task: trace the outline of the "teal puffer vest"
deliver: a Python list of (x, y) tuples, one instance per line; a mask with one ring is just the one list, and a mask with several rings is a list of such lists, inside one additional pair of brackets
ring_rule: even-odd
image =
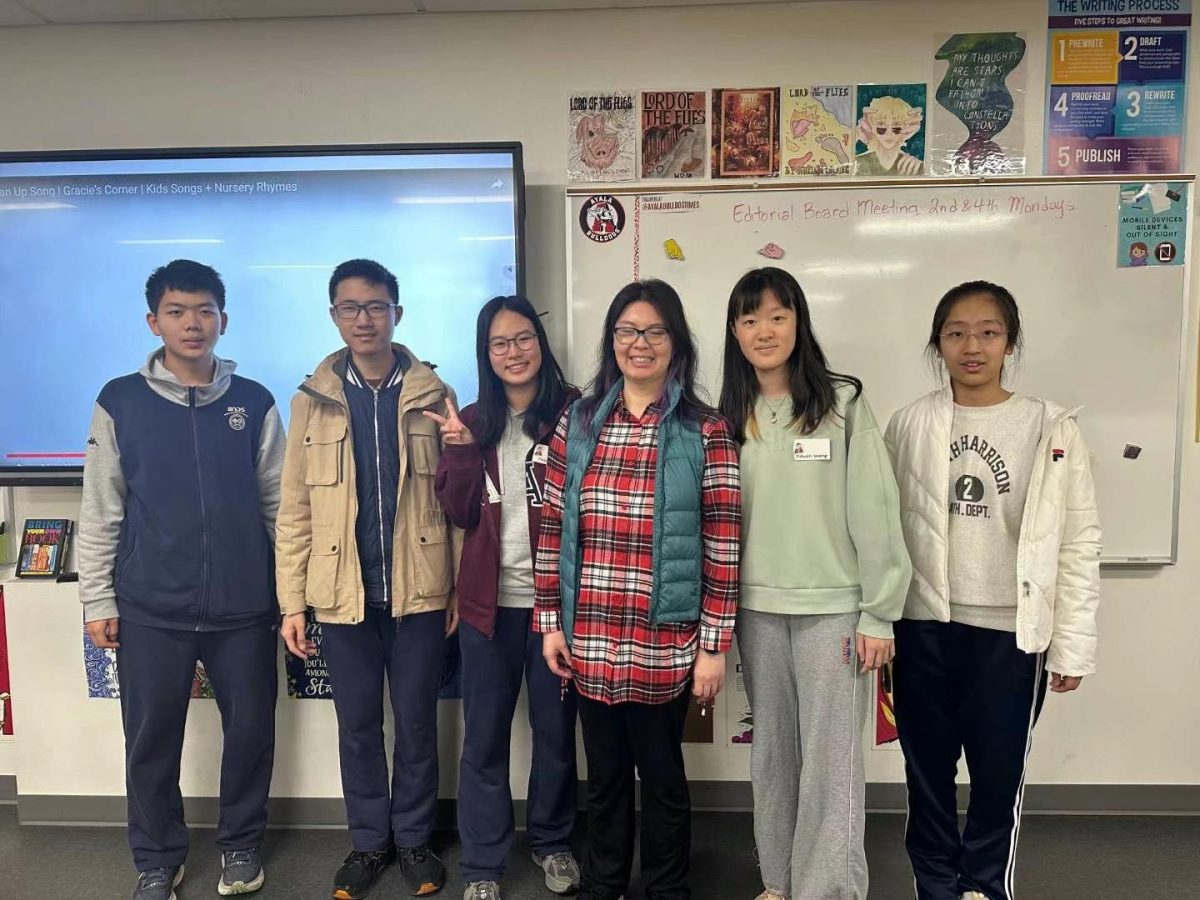
[[(702, 545), (701, 528), (701, 482), (704, 463), (703, 442), (699, 424), (684, 421), (678, 407), (681, 390), (674, 383), (668, 388), (659, 437), (655, 477), (655, 515), (653, 533), (653, 575), (650, 614), (651, 625), (699, 621), (701, 598)], [(601, 427), (613, 408), (624, 384), (620, 379), (605, 396), (588, 424), (579, 412), (581, 400), (572, 405), (568, 434), (560, 567), (560, 590), (563, 630), (568, 642), (572, 642), (580, 574), (580, 489), (595, 452)]]

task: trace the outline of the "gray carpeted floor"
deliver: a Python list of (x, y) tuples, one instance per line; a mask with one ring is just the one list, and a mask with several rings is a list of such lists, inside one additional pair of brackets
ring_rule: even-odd
[[(1178, 900), (1200, 897), (1200, 818), (1029, 816), (1022, 825), (1017, 881), (1018, 896), (1028, 900)], [(130, 897), (135, 876), (121, 828), (18, 826), (14, 806), (0, 806), (0, 896), (5, 900), (106, 900)], [(694, 818), (692, 882), (695, 900), (752, 900), (760, 890), (752, 850), (751, 816), (743, 813), (697, 813)], [(317, 900), (328, 898), (332, 875), (349, 845), (341, 831), (271, 830), (265, 852), (268, 881), (258, 896), (266, 900)], [(867, 849), (871, 870), (871, 900), (909, 900), (913, 895), (911, 874), (901, 845), (902, 815), (871, 815), (868, 822)], [(210, 830), (195, 830), (186, 879), (178, 900), (213, 897), (220, 869)], [(550, 900), (522, 836), (518, 836), (503, 894), (505, 900)], [(459, 899), (462, 890), (453, 835), (445, 835), (441, 854), (452, 876), (439, 898)], [(372, 900), (397, 900), (404, 895), (395, 871), (388, 873), (371, 895)], [(642, 898), (636, 879), (629, 900)]]

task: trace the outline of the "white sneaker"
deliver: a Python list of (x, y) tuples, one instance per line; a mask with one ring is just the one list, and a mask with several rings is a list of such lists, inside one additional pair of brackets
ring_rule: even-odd
[(500, 900), (500, 891), (499, 884), (494, 881), (478, 881), (467, 884), (463, 894), (463, 900)]
[(533, 861), (544, 871), (546, 888), (553, 893), (561, 895), (573, 893), (579, 888), (581, 877), (580, 869), (571, 851), (562, 851), (541, 856), (535, 851), (532, 855)]
[(985, 894), (977, 891), (968, 891), (961, 895), (961, 900), (988, 900)]

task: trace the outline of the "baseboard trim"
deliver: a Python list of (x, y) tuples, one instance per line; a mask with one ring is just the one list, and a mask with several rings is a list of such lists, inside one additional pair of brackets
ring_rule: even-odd
[[(1200, 785), (1028, 785), (1023, 808), (1027, 814), (1099, 815), (1200, 815)], [(18, 794), (13, 776), (0, 776), (0, 802), (10, 795), (16, 799), (21, 824), (100, 825), (123, 825), (126, 820), (126, 805), (124, 796), (82, 796)], [(343, 798), (273, 798), (268, 802), (271, 828), (345, 828), (346, 822)], [(753, 808), (749, 782), (692, 781), (691, 788), (693, 808), (698, 811), (744, 812)], [(866, 785), (866, 805), (869, 812), (900, 813), (905, 812), (905, 786), (897, 783), (874, 783)], [(185, 813), (189, 823), (200, 828), (213, 825), (217, 820), (218, 800), (210, 797), (185, 798)], [(439, 801), (437, 819), (439, 828), (454, 828), (455, 801), (444, 799)], [(515, 802), (518, 825), (525, 821), (525, 801)], [(959, 795), (960, 809), (965, 809), (968, 789), (960, 785)], [(583, 809), (585, 784), (580, 782), (580, 802)]]

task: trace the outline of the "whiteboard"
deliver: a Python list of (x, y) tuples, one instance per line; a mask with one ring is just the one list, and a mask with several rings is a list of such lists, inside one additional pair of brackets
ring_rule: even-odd
[[(719, 392), (726, 306), (733, 283), (750, 268), (770, 264), (791, 270), (807, 293), (816, 332), (834, 369), (859, 377), (882, 428), (895, 410), (942, 383), (923, 356), (935, 304), (948, 288), (967, 280), (984, 279), (1009, 287), (1019, 303), (1027, 340), (1023, 361), (1009, 379), (1010, 388), (1072, 407), (1082, 404), (1079, 423), (1091, 452), (1104, 535), (1104, 563), (1164, 564), (1176, 561), (1179, 478), (1183, 415), (1187, 266), (1117, 268), (1119, 190), (1123, 179), (1107, 177), (1071, 179), (1013, 179), (711, 185), (677, 189), (644, 187), (572, 188), (566, 192), (570, 332), (569, 374), (577, 384), (591, 379), (606, 308), (620, 287), (636, 278), (662, 277), (679, 292), (700, 345), (702, 382), (714, 404)], [(613, 195), (625, 219), (617, 237), (600, 241), (586, 235), (579, 214), (590, 197)], [(784, 250), (784, 258), (772, 261), (757, 252), (770, 241)], [(674, 241), (684, 259), (670, 259), (664, 243)], [(1124, 457), (1127, 443), (1143, 448), (1136, 461)], [(1163, 180), (1192, 182), (1195, 176), (1171, 176)]]

